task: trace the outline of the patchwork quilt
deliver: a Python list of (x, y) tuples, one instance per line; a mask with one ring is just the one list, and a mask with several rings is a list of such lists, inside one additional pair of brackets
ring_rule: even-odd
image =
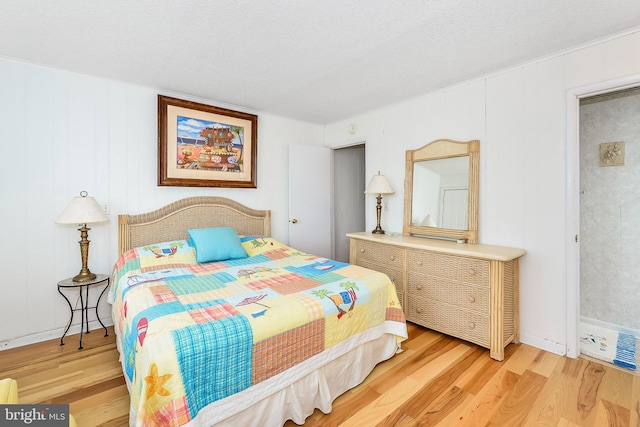
[(131, 407), (138, 425), (178, 426), (189, 423), (203, 407), (272, 377), (341, 342), (370, 328), (387, 324), (400, 343), (406, 336), (405, 318), (393, 284), (386, 275), (356, 266), (300, 252), (272, 238), (251, 236), (241, 239), (249, 257), (218, 262), (197, 263), (194, 250), (186, 240), (160, 243), (127, 251), (116, 263), (113, 273), (113, 315), (124, 372), (131, 395)]

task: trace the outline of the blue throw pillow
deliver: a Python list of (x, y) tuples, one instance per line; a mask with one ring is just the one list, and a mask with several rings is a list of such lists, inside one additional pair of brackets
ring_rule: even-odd
[(228, 227), (215, 227), (217, 228), (195, 229), (188, 230), (189, 238), (189, 244), (194, 247), (196, 254), (196, 261), (199, 263), (222, 261), (232, 259), (246, 258), (248, 256), (235, 229)]

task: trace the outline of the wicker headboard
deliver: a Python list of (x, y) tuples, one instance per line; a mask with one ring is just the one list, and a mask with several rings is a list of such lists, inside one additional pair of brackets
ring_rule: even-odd
[(261, 235), (268, 236), (271, 232), (270, 224), (271, 214), (270, 210), (257, 210), (249, 208), (233, 200), (221, 197), (210, 197), (204, 196), (187, 198), (179, 200), (152, 212), (134, 215), (121, 214), (118, 218), (119, 239), (118, 244), (119, 255), (132, 248), (160, 242), (175, 240), (183, 240), (188, 238), (187, 229), (203, 228), (227, 226), (235, 228), (239, 235)]

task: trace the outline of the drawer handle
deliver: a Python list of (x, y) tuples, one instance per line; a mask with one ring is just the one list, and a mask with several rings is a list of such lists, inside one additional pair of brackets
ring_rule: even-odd
[(424, 287), (420, 284), (416, 286), (417, 291), (418, 290), (422, 290), (423, 288)]
[(396, 260), (395, 259), (395, 256), (392, 255), (388, 258), (392, 261)]
[(422, 308), (418, 308), (420, 307), (416, 308), (416, 312), (419, 314), (423, 313), (422, 312)]
[(366, 252), (365, 251), (365, 249), (363, 248), (359, 251), (362, 253)]
[(423, 261), (419, 261), (417, 262), (418, 266), (422, 266), (423, 265)]
[(474, 296), (470, 296), (469, 298), (469, 302), (471, 303), (475, 303), (476, 302), (476, 298)]
[(469, 273), (471, 276), (476, 275), (477, 271), (474, 268), (470, 268), (469, 271)]
[(476, 325), (474, 322), (469, 322), (469, 327), (470, 329), (474, 329)]

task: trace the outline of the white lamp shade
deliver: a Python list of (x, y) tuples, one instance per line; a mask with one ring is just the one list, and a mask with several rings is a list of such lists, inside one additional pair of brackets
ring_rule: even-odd
[(436, 223), (430, 215), (431, 214), (427, 214), (427, 215), (422, 221), (419, 226), (437, 227)]
[(83, 224), (108, 222), (109, 219), (100, 206), (93, 197), (87, 195), (84, 191), (85, 196), (75, 196), (54, 223), (61, 224)]
[(385, 176), (378, 173), (377, 175), (374, 175), (366, 188), (365, 193), (368, 194), (393, 194), (394, 190), (393, 189), (387, 180)]

